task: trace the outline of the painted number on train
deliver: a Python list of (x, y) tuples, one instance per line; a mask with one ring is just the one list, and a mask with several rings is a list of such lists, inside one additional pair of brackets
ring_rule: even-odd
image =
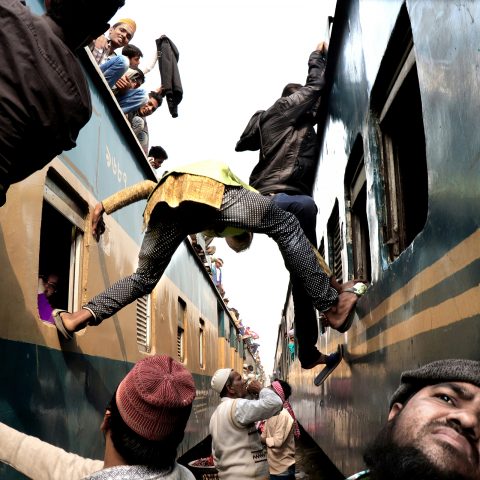
[(114, 176), (120, 184), (123, 184), (124, 189), (127, 185), (127, 175), (125, 171), (121, 169), (120, 164), (117, 160), (114, 155), (111, 154), (109, 149), (107, 145), (106, 150), (106, 160), (107, 166), (112, 172)]

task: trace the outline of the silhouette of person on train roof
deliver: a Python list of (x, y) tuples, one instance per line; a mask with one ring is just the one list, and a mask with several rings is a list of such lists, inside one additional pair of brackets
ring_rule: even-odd
[(61, 310), (54, 311), (56, 326), (65, 338), (72, 339), (72, 333), (89, 325), (97, 325), (133, 301), (151, 292), (161, 277), (177, 248), (188, 234), (206, 230), (208, 235), (225, 237), (229, 246), (237, 252), (247, 249), (252, 242), (253, 232), (267, 234), (277, 243), (288, 270), (302, 280), (304, 288), (318, 310), (324, 313), (330, 325), (341, 332), (350, 328), (358, 293), (351, 289), (350, 281), (337, 289), (320, 266), (314, 248), (308, 241), (294, 215), (279, 208), (267, 197), (261, 195), (238, 178), (226, 165), (219, 162), (205, 161), (183, 166), (166, 173), (158, 183), (148, 180), (138, 183), (119, 192), (97, 204), (92, 217), (92, 231), (97, 240), (105, 229), (102, 216), (104, 212), (109, 214), (131, 203), (149, 197), (144, 213), (145, 234), (139, 255), (138, 267), (135, 273), (117, 282), (84, 305), (82, 309), (72, 314)]

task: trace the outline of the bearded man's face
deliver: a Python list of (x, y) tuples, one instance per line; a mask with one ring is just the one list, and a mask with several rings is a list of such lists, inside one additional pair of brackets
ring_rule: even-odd
[(403, 405), (398, 403), (393, 406), (389, 416), (389, 422), (366, 452), (364, 461), (372, 471), (372, 479), (392, 479), (480, 480), (480, 388), (468, 383), (460, 382), (449, 382), (422, 388)]

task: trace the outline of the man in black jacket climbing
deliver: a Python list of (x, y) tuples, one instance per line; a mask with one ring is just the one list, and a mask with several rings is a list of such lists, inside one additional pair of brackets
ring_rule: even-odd
[[(251, 173), (249, 184), (265, 195), (269, 195), (280, 208), (294, 214), (299, 221), (305, 234), (312, 244), (316, 246), (316, 221), (317, 207), (311, 195), (315, 176), (319, 152), (316, 134), (314, 127), (316, 120), (315, 115), (325, 83), (325, 72), (327, 61), (327, 44), (323, 41), (309, 57), (307, 81), (305, 85), (290, 83), (285, 86), (281, 97), (269, 109), (257, 111), (252, 117), (236, 146), (236, 151), (260, 150), (259, 161)], [(312, 368), (319, 364), (336, 362), (338, 353), (327, 356), (318, 351), (316, 344), (318, 333), (316, 314), (312, 304), (298, 280), (292, 276), (292, 282), (295, 319), (295, 332), (299, 346), (299, 359), (303, 368)]]

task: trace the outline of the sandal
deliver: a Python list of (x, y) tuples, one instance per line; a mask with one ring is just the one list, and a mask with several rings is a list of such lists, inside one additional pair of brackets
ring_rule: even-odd
[(61, 318), (61, 313), (70, 313), (66, 310), (60, 309), (54, 309), (52, 313), (52, 315), (54, 319), (55, 325), (58, 331), (63, 337), (66, 340), (72, 340), (73, 338), (73, 332), (68, 331), (65, 327)]
[(315, 378), (313, 383), (317, 386), (320, 386), (335, 369), (339, 365), (343, 358), (343, 346), (338, 344), (337, 352), (329, 355), (328, 356), (327, 362), (325, 366)]
[[(323, 312), (322, 326), (329, 326), (335, 329), (341, 333), (344, 333), (349, 330), (353, 322), (355, 314), (355, 302), (347, 314), (345, 319), (338, 327), (334, 327), (328, 319), (328, 311)], [(351, 287), (345, 289), (340, 293), (352, 293), (356, 294), (357, 298), (362, 296), (367, 290), (367, 285), (361, 282), (357, 282)]]

